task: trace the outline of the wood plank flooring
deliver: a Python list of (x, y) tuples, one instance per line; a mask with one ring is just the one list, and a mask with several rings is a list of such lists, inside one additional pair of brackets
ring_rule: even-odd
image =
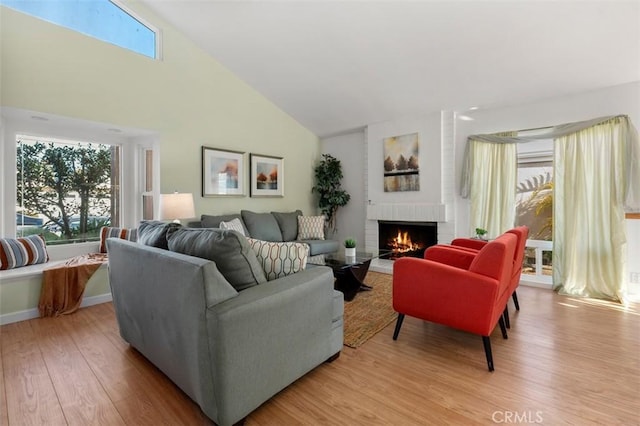
[[(606, 302), (570, 298), (542, 289), (521, 286), (518, 291), (522, 310), (518, 314), (510, 304), (511, 326), (508, 340), (503, 340), (498, 329), (491, 335), (496, 372), (488, 373), (480, 337), (407, 317), (397, 341), (392, 341), (393, 323), (358, 349), (344, 348), (341, 357), (330, 364), (323, 364), (281, 392), (248, 416), (246, 425), (478, 425), (518, 423), (640, 425), (640, 305), (635, 304), (625, 308)], [(82, 309), (74, 314), (57, 318), (38, 319), (6, 325), (0, 328), (0, 425), (93, 425), (203, 425), (212, 424), (194, 403), (143, 357), (120, 338), (111, 302)]]

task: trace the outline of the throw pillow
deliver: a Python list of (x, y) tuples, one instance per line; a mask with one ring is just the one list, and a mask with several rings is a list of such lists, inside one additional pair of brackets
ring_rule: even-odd
[(181, 224), (172, 222), (168, 223), (157, 221), (144, 221), (140, 223), (137, 232), (137, 242), (146, 245), (164, 249), (168, 249), (167, 235), (171, 231), (181, 228)]
[(298, 210), (293, 212), (270, 212), (276, 220), (281, 231), (283, 241), (295, 241), (298, 234), (298, 216), (302, 215), (302, 211)]
[(215, 216), (211, 215), (206, 215), (202, 214), (201, 217), (201, 228), (220, 228), (220, 223), (224, 221), (224, 222), (228, 222), (233, 220), (237, 218), (242, 224), (245, 235), (248, 235), (248, 230), (242, 222), (242, 216), (239, 214), (235, 214), (219, 215)]
[(5, 270), (37, 264), (46, 263), (49, 259), (44, 238), (40, 235), (31, 235), (23, 238), (0, 238), (0, 270)]
[(264, 270), (267, 280), (272, 280), (301, 271), (305, 269), (309, 253), (309, 247), (307, 244), (295, 242), (270, 242), (248, 238), (248, 242), (255, 253), (259, 262)]
[(246, 238), (236, 231), (211, 228), (206, 229), (180, 228), (169, 233), (169, 250), (214, 261), (218, 269), (231, 285), (238, 291), (248, 288), (267, 281), (261, 266), (254, 252), (249, 245)]
[(107, 253), (106, 240), (108, 238), (117, 238), (126, 240), (134, 242), (137, 240), (137, 229), (132, 229), (112, 227), (102, 227), (100, 233), (100, 253)]
[(246, 210), (241, 210), (242, 219), (249, 233), (247, 235), (253, 238), (267, 241), (282, 242), (282, 234), (275, 218), (271, 213), (257, 213)]
[(233, 230), (238, 232), (244, 236), (245, 236), (244, 228), (239, 218), (236, 218), (232, 220), (227, 222), (223, 221), (219, 223), (219, 228), (225, 230)]
[(325, 220), (324, 216), (298, 216), (298, 233), (297, 240), (325, 240), (324, 232), (324, 228)]

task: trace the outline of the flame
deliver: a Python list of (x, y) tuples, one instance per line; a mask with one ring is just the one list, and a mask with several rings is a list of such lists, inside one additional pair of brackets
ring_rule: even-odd
[(417, 243), (413, 243), (409, 235), (409, 232), (403, 232), (399, 230), (397, 236), (389, 241), (389, 246), (394, 253), (404, 253), (412, 251), (421, 249), (422, 245)]

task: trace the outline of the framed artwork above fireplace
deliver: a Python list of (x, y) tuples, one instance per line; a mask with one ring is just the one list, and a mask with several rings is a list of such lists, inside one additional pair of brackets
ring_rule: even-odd
[(416, 191), (420, 191), (419, 148), (419, 138), (418, 133), (413, 133), (404, 135), (385, 138), (383, 141), (383, 148), (384, 192), (393, 192)]

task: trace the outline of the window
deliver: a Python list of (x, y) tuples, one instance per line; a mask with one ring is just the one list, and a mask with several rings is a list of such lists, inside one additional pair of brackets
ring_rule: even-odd
[(46, 1), (26, 0), (0, 0), (0, 4), (98, 39), (144, 55), (154, 59), (159, 57), (159, 31), (146, 23), (122, 6), (113, 1), (105, 0), (50, 0)]
[[(523, 274), (536, 276), (538, 281), (545, 283), (550, 283), (552, 271), (553, 189), (553, 140), (541, 140), (533, 142), (518, 144), (518, 161), (516, 199), (516, 226), (525, 225), (529, 227), (529, 234), (523, 268)], [(525, 136), (524, 132), (519, 132), (519, 136)]]
[[(158, 133), (148, 129), (120, 127), (111, 123), (95, 122), (8, 107), (3, 107), (0, 119), (0, 200), (0, 236), (11, 237), (36, 233), (46, 233), (52, 259), (62, 259), (94, 251), (97, 247), (95, 230), (102, 224), (130, 228), (136, 227), (143, 218), (143, 193), (147, 195), (149, 203), (144, 216), (151, 219), (156, 211), (160, 178), (158, 165), (160, 160)], [(73, 158), (81, 152), (92, 158), (99, 158), (103, 166), (108, 163), (108, 169), (96, 167), (104, 173), (91, 175), (101, 177), (96, 185), (89, 197), (83, 215), (79, 208), (82, 199), (81, 192), (91, 188), (91, 181), (79, 190), (67, 188), (62, 200), (66, 209), (69, 204), (68, 220), (71, 237), (58, 222), (62, 215), (61, 209), (51, 207), (50, 217), (35, 205), (27, 203), (28, 194), (20, 195), (19, 191), (32, 189), (36, 186), (30, 177), (26, 180), (28, 162), (44, 156), (44, 151), (55, 152), (64, 150), (65, 159)], [(41, 186), (51, 204), (56, 185)], [(37, 166), (51, 175), (52, 166), (47, 166), (44, 160)], [(80, 167), (78, 159), (67, 171)], [(21, 159), (19, 152), (30, 152), (26, 157)], [(88, 218), (82, 233), (84, 221), (80, 216)], [(34, 148), (39, 141), (44, 147)], [(145, 182), (144, 175), (149, 176), (150, 182)]]
[(116, 145), (109, 145), (49, 138), (38, 138), (26, 135), (16, 135), (16, 168), (17, 176), (16, 199), (16, 223), (18, 235), (43, 234), (48, 245), (98, 240), (101, 226), (120, 226), (120, 192), (119, 187), (120, 167), (120, 147)]

